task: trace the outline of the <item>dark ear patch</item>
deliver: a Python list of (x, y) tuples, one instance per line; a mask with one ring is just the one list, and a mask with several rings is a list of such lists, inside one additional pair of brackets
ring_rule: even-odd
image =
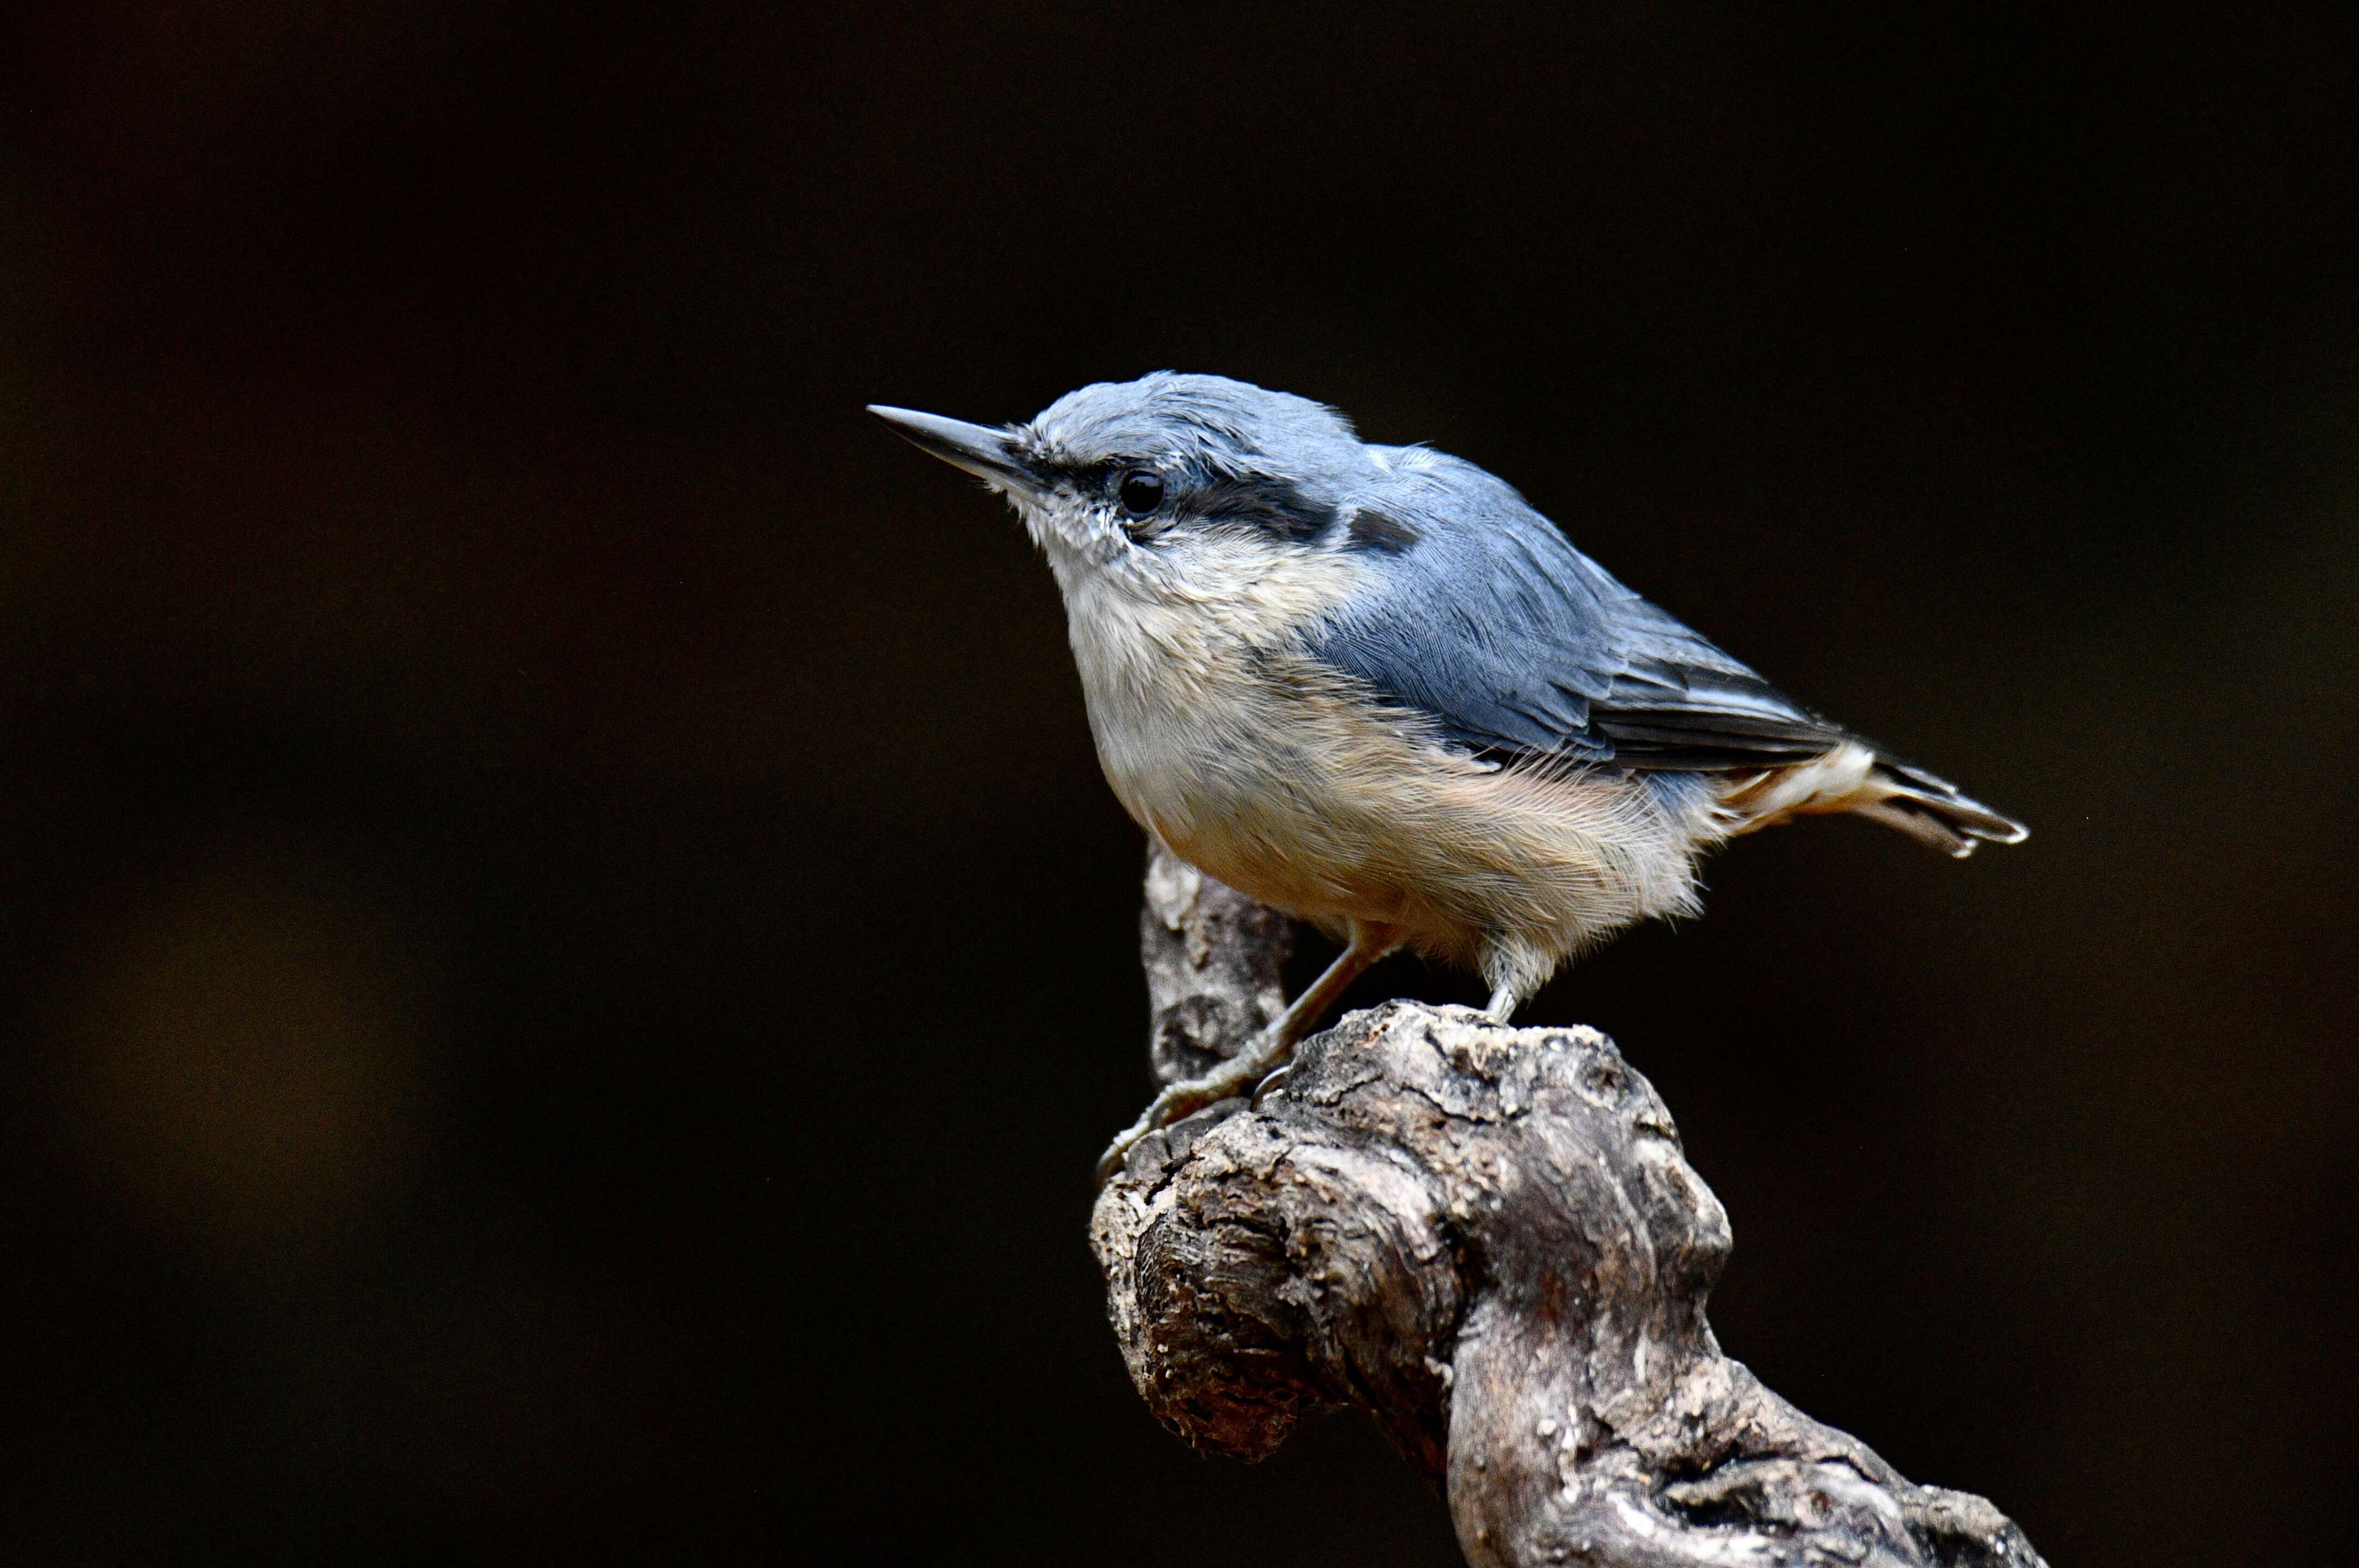
[(1355, 512), (1348, 526), (1347, 542), (1349, 548), (1379, 551), (1389, 554), (1404, 553), (1419, 542), (1420, 535), (1409, 524), (1381, 512), (1364, 507)]

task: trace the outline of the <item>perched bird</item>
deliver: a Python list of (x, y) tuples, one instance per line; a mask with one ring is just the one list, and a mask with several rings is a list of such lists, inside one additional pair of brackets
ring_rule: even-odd
[(1425, 448), (1367, 444), (1330, 407), (1217, 376), (1161, 373), (1071, 392), (1028, 423), (998, 429), (884, 406), (871, 410), (924, 450), (973, 474), (1011, 501), (1057, 577), (1103, 770), (1129, 814), (1179, 857), (1258, 900), (1311, 922), (1346, 943), (1343, 955), (1255, 1042), (1205, 1077), (1170, 1086), (1108, 1152), (1103, 1173), (1147, 1130), (1259, 1082), (1368, 966), (1401, 947), (1477, 968), (1492, 989), (1488, 1013), (1503, 1022), (1567, 959), (1643, 918), (1697, 914), (1699, 858), (1727, 838), (1810, 814), (1854, 812), (1962, 858), (1981, 841), (2018, 842), (2027, 830), (1939, 778), (1812, 712), (1588, 559), (1511, 487), (1476, 465)]

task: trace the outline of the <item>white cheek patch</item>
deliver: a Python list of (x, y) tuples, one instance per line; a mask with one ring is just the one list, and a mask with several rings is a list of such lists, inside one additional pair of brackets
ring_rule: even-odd
[(1248, 641), (1266, 646), (1299, 632), (1314, 621), (1332, 612), (1364, 584), (1364, 568), (1357, 558), (1342, 552), (1275, 541), (1238, 529), (1220, 529), (1171, 546), (1173, 575), (1184, 584), (1184, 600), (1220, 618)]
[(1362, 589), (1364, 568), (1356, 558), (1336, 552), (1276, 541), (1234, 528), (1176, 534), (1134, 545), (1115, 528), (1105, 529), (1103, 552), (1078, 546), (1070, 531), (1050, 519), (1041, 532), (1065, 595), (1072, 640), (1087, 687), (1094, 693), (1165, 687), (1182, 702), (1189, 688), (1230, 679), (1224, 663), (1293, 645), (1304, 632)]

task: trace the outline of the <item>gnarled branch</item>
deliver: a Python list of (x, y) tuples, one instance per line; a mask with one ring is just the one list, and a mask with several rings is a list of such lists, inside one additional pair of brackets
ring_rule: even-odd
[[(1909, 1483), (1864, 1444), (1800, 1413), (1719, 1350), (1703, 1307), (1732, 1244), (1725, 1212), (1684, 1159), (1669, 1116), (1651, 1087), (1593, 1029), (1508, 1029), (1471, 1009), (1397, 1002), (1350, 1016), (1300, 1047), (1292, 1074), (1256, 1106), (1226, 1101), (1141, 1142), (1099, 1196), (1092, 1228), (1114, 1326), (1136, 1385), (1159, 1421), (1200, 1449), (1252, 1460), (1270, 1453), (1306, 1410), (1364, 1408), (1414, 1465), (1443, 1481), (1463, 1551), (1481, 1568), (1575, 1563), (1650, 1568), (1709, 1564), (1875, 1564), (1881, 1568), (2027, 1568), (2042, 1563), (2017, 1528), (1982, 1498)], [(1159, 1073), (1193, 1072), (1277, 1011), (1276, 972), (1291, 925), (1159, 855), (1150, 867), (1145, 935)]]

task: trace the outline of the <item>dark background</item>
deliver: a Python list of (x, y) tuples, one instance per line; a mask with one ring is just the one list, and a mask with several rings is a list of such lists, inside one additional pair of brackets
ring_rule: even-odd
[[(1528, 1016), (1605, 1026), (1665, 1093), (1740, 1239), (1713, 1316), (1732, 1354), (1918, 1477), (1991, 1494), (2059, 1565), (2329, 1562), (2354, 1531), (2354, 741), (2359, 741), (2359, 265), (2351, 247), (2359, 42), (2328, 10), (2092, 23), (2036, 7), (1397, 9), (1354, 6), (745, 8), (98, 1), (7, 24), (0, 76), (0, 1554), (50, 1563), (809, 1560), (816, 1546), (1027, 1562), (1450, 1563), (1443, 1505), (1356, 1421), (1315, 1427), (1259, 1470), (1197, 1460), (1149, 1422), (1117, 1362), (1084, 1238), (1092, 1157), (1147, 1090), (1133, 925), (1140, 841), (1097, 775), (1052, 585), (1004, 509), (865, 420), (871, 399), (1002, 421), (1081, 384), (1167, 366), (1220, 371), (1337, 403), (1374, 438), (1431, 441), (1506, 475), (1608, 566), (1812, 701), (2034, 824), (2030, 843), (1954, 866), (1862, 822), (1821, 823), (1743, 842), (1714, 865), (1709, 918), (1635, 934), (1549, 989)], [(1466, 1000), (1468, 983), (1400, 962), (1363, 989)]]

